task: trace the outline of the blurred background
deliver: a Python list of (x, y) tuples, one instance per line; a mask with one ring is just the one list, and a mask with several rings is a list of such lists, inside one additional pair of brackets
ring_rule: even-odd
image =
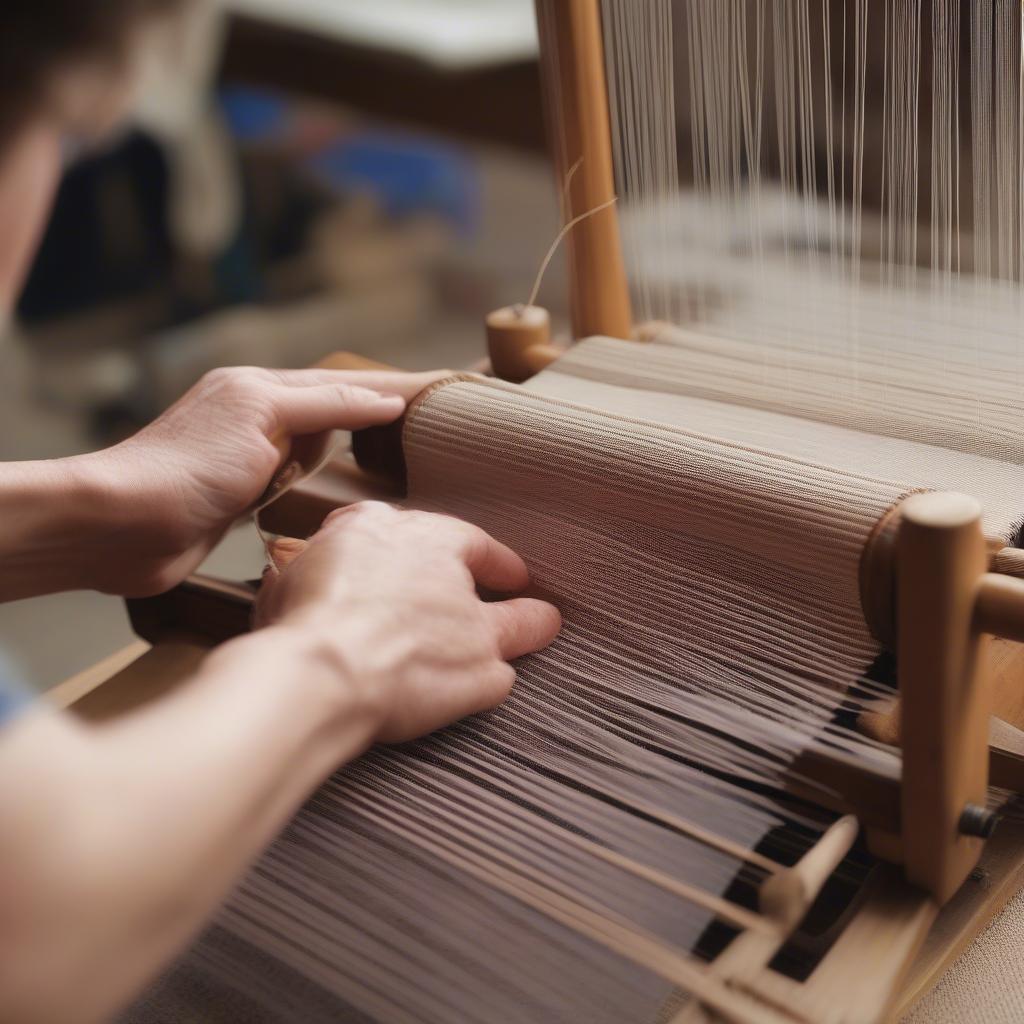
[[(555, 192), (545, 151), (532, 0), (222, 0), (195, 6), (163, 30), (147, 60), (130, 127), (69, 165), (49, 228), (13, 323), (0, 339), (0, 461), (58, 457), (110, 445), (150, 420), (213, 367), (225, 365), (305, 366), (334, 350), (350, 350), (406, 369), (470, 366), (484, 355), (483, 318), (490, 309), (527, 299), (538, 267), (559, 226)], [(39, 689), (51, 686), (132, 640), (120, 601), (91, 594), (69, 594), (0, 606), (0, 644)], [(258, 574), (263, 556), (251, 527), (239, 527), (213, 557), (209, 570), (236, 579)], [(558, 319), (564, 314), (564, 269), (556, 260), (539, 298)]]

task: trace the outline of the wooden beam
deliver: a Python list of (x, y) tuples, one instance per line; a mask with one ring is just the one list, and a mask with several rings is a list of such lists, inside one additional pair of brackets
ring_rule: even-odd
[(908, 879), (931, 893), (941, 905), (951, 898), (975, 865), (982, 851), (982, 840), (961, 826), (971, 808), (985, 809), (987, 797), (991, 702), (984, 661), (987, 638), (974, 628), (975, 599), (988, 565), (988, 553), (981, 525), (981, 506), (975, 499), (960, 494), (932, 493), (913, 495), (903, 504), (898, 543), (897, 649), (902, 725), (903, 770), (901, 812), (903, 858)]
[(616, 198), (605, 61), (599, 0), (536, 0), (541, 47), (543, 84), (554, 123), (550, 125), (558, 186), (567, 197), (565, 222), (601, 210), (581, 221), (568, 237), (573, 335), (578, 339), (596, 335), (628, 339), (632, 338), (632, 312), (622, 250), (618, 216), (615, 206), (606, 206)]

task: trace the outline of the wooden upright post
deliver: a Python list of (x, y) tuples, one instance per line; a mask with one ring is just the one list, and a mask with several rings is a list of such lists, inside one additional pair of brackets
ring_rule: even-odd
[[(612, 153), (607, 85), (599, 0), (536, 0), (545, 93), (559, 107), (551, 127), (558, 186), (567, 196), (566, 222), (609, 203), (616, 196)], [(627, 339), (632, 337), (632, 316), (616, 206), (610, 206), (580, 222), (569, 235), (570, 293), (573, 334), (578, 339), (598, 335)], [(565, 188), (571, 172), (571, 184)]]
[(903, 503), (898, 543), (897, 580), (897, 646), (903, 755), (901, 815), (904, 863), (908, 879), (930, 892), (941, 905), (951, 898), (976, 864), (982, 849), (988, 783), (990, 696), (984, 656), (987, 637), (979, 631), (975, 616), (976, 601), (987, 569), (987, 551), (981, 525), (981, 509), (977, 500), (961, 494), (932, 493), (912, 496)]

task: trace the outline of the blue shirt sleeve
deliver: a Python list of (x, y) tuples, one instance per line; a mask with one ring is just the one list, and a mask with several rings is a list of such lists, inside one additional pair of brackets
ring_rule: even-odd
[(28, 690), (22, 683), (9, 662), (0, 653), (0, 731), (17, 715), (27, 707), (30, 702), (30, 696)]

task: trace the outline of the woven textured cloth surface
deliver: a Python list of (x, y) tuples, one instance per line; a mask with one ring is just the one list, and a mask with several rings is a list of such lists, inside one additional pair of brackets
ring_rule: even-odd
[(932, 992), (919, 1002), (903, 1020), (903, 1024), (1018, 1024), (1024, 1020), (1024, 892), (1013, 900), (953, 966)]

